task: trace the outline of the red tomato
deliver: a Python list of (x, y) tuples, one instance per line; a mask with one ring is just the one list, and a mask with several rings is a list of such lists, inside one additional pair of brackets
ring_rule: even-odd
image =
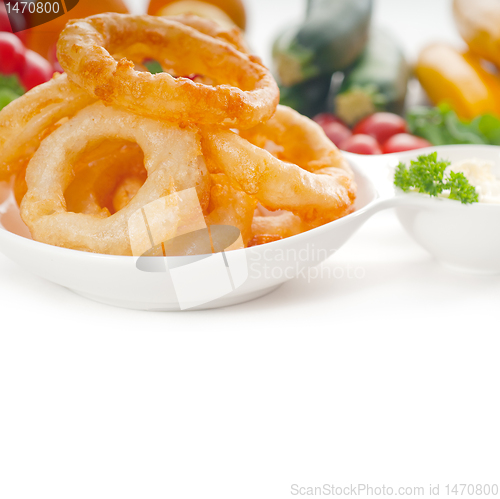
[(407, 133), (400, 133), (393, 136), (387, 141), (383, 145), (382, 149), (384, 154), (407, 151), (417, 149), (428, 147), (432, 146), (432, 144), (426, 140), (420, 137), (415, 136)]
[(407, 125), (405, 120), (401, 117), (395, 114), (386, 112), (378, 112), (362, 120), (354, 127), (353, 132), (355, 134), (366, 134), (375, 138), (380, 144), (384, 144), (389, 138), (396, 134), (407, 132)]
[(26, 29), (26, 21), (23, 15), (20, 13), (11, 12), (11, 14), (9, 17), (7, 14), (6, 8), (3, 1), (0, 1), (0, 32), (8, 32), (13, 33), (11, 22), (13, 26), (16, 31), (15, 35), (24, 43), (26, 42), (26, 31), (19, 31)]
[(351, 130), (344, 125), (338, 122), (331, 122), (323, 125), (323, 129), (328, 138), (338, 147), (341, 148), (344, 142), (352, 136)]
[(23, 67), (25, 62), (25, 54), (26, 50), (21, 42), (14, 34), (7, 32), (0, 32), (0, 73), (8, 75), (11, 74), (19, 74)]
[(53, 67), (54, 71), (56, 71), (60, 73), (64, 73), (64, 71), (60, 65), (60, 64), (57, 58), (57, 46), (55, 43), (50, 50), (48, 59), (50, 63)]
[(29, 90), (38, 85), (48, 81), (52, 78), (54, 71), (52, 67), (48, 61), (34, 51), (27, 49), (26, 52), (26, 60), (25, 65), (21, 74), (21, 80), (26, 89)]
[(327, 112), (325, 112), (317, 115), (313, 117), (313, 121), (314, 121), (323, 127), (328, 124), (331, 123), (339, 123), (345, 126), (345, 124), (338, 118), (332, 114)]
[(342, 150), (354, 153), (367, 155), (382, 154), (381, 148), (376, 139), (371, 136), (364, 134), (356, 134), (358, 135), (353, 135), (342, 144)]

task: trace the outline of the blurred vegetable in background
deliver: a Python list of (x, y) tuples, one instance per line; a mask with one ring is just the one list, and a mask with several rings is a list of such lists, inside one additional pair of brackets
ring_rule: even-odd
[(334, 72), (346, 69), (359, 57), (366, 44), (372, 12), (372, 0), (307, 0), (306, 16), (302, 24), (289, 27), (279, 35), (273, 46), (273, 60), (278, 79), (283, 85), (292, 86), (322, 75), (331, 76)]
[(407, 115), (408, 127), (411, 132), (426, 139), (434, 145), (459, 144), (485, 144), (500, 145), (500, 118), (489, 114), (479, 116), (471, 121), (460, 120), (455, 112), (447, 104), (443, 104), (436, 108), (422, 107), (417, 107), (410, 110)]
[[(49, 21), (45, 22), (47, 14), (36, 9), (32, 12), (27, 3), (14, 0), (10, 1), (9, 14), (8, 16), (4, 2), (0, 0), (0, 110), (13, 100), (32, 88), (49, 80), (55, 71), (63, 72), (56, 58), (56, 43), (60, 33), (68, 20), (87, 16), (108, 11), (125, 13), (129, 12), (122, 0), (80, 0), (69, 12)], [(23, 30), (14, 33), (12, 28), (16, 30)]]
[(417, 136), (406, 133), (400, 133), (392, 136), (383, 144), (382, 151), (383, 154), (387, 154), (407, 151), (430, 147), (432, 144), (427, 140)]
[(49, 80), (52, 76), (54, 72), (53, 68), (48, 61), (44, 59), (36, 53), (28, 49), (26, 49), (20, 39), (10, 32), (0, 32), (0, 110), (28, 90), (36, 86)]
[(394, 38), (382, 29), (372, 28), (367, 45), (363, 53), (350, 72), (346, 75), (339, 92), (335, 97), (335, 109), (337, 116), (347, 123), (352, 125), (361, 119), (378, 111), (384, 110), (400, 114), (403, 111), (410, 71), (409, 66), (399, 45)]
[(326, 135), (336, 146), (340, 148), (346, 140), (352, 136), (353, 132), (339, 119), (330, 113), (324, 112), (315, 116), (313, 120), (322, 127)]
[(288, 106), (307, 116), (311, 117), (319, 113), (325, 109), (330, 88), (331, 79), (330, 75), (318, 77), (296, 85), (290, 86), (279, 85), (280, 89), (280, 103)]
[(6, 76), (0, 74), (0, 110), (18, 97), (24, 94), (24, 89), (21, 85), (18, 78), (14, 75)]
[(471, 51), (489, 61), (494, 62), (500, 69), (500, 2), (496, 0), (454, 0), (453, 5), (453, 9), (456, 25), (462, 37), (468, 45)]
[[(278, 35), (273, 44), (273, 62), (281, 93), (281, 103), (309, 116), (334, 108), (337, 116), (345, 124), (352, 126), (363, 118), (379, 111), (403, 112), (410, 70), (401, 48), (394, 38), (380, 29), (370, 27), (372, 0), (308, 0), (305, 20), (300, 25), (288, 27)], [(345, 135), (337, 125), (333, 136)]]
[(355, 134), (366, 134), (375, 138), (380, 144), (384, 144), (389, 138), (396, 134), (407, 132), (407, 124), (404, 118), (392, 113), (384, 112), (376, 113), (362, 120), (354, 127), (353, 132)]
[(470, 52), (463, 53), (445, 44), (434, 44), (423, 49), (419, 56), (415, 70), (416, 75), (431, 101), (435, 104), (447, 102), (460, 118), (471, 119), (481, 114), (490, 113), (500, 115), (500, 77), (486, 70), (481, 63), (480, 59)]
[[(436, 43), (422, 50), (415, 65), (415, 74), (431, 102), (438, 107), (418, 107), (407, 110), (407, 121), (393, 113), (403, 114), (410, 73), (410, 69), (399, 43), (386, 32), (376, 27), (369, 28), (372, 2), (359, 0), (308, 0), (305, 20), (300, 25), (287, 28), (276, 39), (273, 45), (273, 60), (282, 95), (281, 102), (310, 116), (319, 113), (314, 119), (320, 123), (328, 137), (341, 149), (367, 154), (389, 153), (434, 145), (455, 144), (500, 144), (500, 0), (452, 0), (456, 26), (471, 50), (464, 52), (445, 44)], [(328, 79), (334, 72), (339, 74), (327, 91)], [(324, 112), (333, 109), (336, 116)]]
[[(326, 134), (339, 148), (365, 154), (377, 154), (443, 144), (500, 144), (500, 76), (492, 63), (500, 67), (500, 0), (453, 0), (453, 10), (458, 29), (471, 50), (464, 53), (445, 44), (434, 44), (422, 50), (415, 67), (415, 73), (429, 98), (437, 107), (418, 107), (407, 110), (407, 120), (397, 115), (403, 112), (410, 70), (400, 45), (386, 31), (370, 26), (373, 0), (306, 0), (306, 13), (302, 23), (286, 28), (275, 40), (273, 47), (273, 61), (281, 92), (281, 102), (316, 120), (323, 128)], [(67, 20), (107, 11), (128, 12), (123, 0), (80, 0), (77, 6), (68, 13), (43, 25), (12, 34), (11, 21), (19, 30), (37, 21), (18, 14), (9, 20), (2, 0), (0, 0), (0, 109), (30, 88), (50, 79), (54, 70), (61, 70), (56, 58), (55, 41)], [(150, 0), (148, 14), (171, 15), (191, 13), (212, 19), (225, 27), (237, 26), (244, 28), (247, 22), (243, 0)], [(50, 63), (32, 51), (29, 47), (49, 59)], [(336, 116), (324, 111), (335, 109)], [(22, 44), (25, 39), (28, 49)]]
[(408, 126), (404, 118), (393, 113), (380, 112), (373, 114), (359, 122), (351, 131), (339, 118), (329, 113), (322, 113), (312, 118), (320, 125), (327, 136), (339, 149), (349, 152), (360, 154), (381, 154), (399, 152), (427, 147), (433, 145), (424, 138), (407, 133)]
[(198, 0), (179, 0), (168, 4), (160, 9), (155, 15), (160, 16), (172, 16), (186, 14), (197, 15), (197, 16), (215, 21), (224, 28), (233, 28), (237, 26), (225, 11), (216, 6), (206, 2)]
[(369, 155), (381, 154), (382, 152), (381, 148), (376, 139), (371, 136), (364, 134), (356, 134), (358, 135), (353, 135), (342, 144), (341, 149), (345, 151), (354, 153), (358, 154)]
[(54, 73), (54, 69), (48, 61), (37, 53), (26, 48), (24, 66), (20, 74), (22, 84), (27, 91), (37, 86), (50, 80)]
[(36, 11), (30, 15), (28, 22), (28, 26), (32, 26), (27, 32), (27, 47), (36, 52), (48, 60), (51, 55), (51, 52), (57, 41), (60, 33), (68, 21), (72, 19), (78, 19), (105, 12), (109, 12), (128, 13), (128, 9), (122, 0), (79, 0), (76, 6), (63, 15), (43, 24), (37, 25), (45, 14)]
[(244, 5), (242, 0), (208, 0), (204, 1), (190, 0), (150, 0), (147, 13), (151, 15), (174, 15), (184, 13), (192, 13), (200, 16), (209, 18), (219, 22), (220, 15), (213, 9), (202, 4), (212, 5), (216, 7), (226, 14), (238, 27), (244, 30), (246, 26), (246, 14)]

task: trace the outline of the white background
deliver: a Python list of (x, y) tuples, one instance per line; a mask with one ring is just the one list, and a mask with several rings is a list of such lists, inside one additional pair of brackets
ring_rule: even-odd
[[(500, 278), (457, 274), (440, 267), (406, 235), (391, 212), (376, 215), (328, 263), (342, 278), (317, 280), (295, 279), (263, 299), (221, 310), (167, 314), (130, 311), (96, 304), (31, 275), (0, 255), (0, 499), (125, 499), (129, 498), (278, 499), (291, 497), (291, 484), (304, 486), (359, 483), (418, 486), (453, 483), (500, 483), (499, 324)], [(413, 58), (422, 44), (434, 38), (457, 41), (448, 0), (377, 0), (375, 19), (397, 34)], [(250, 40), (257, 51), (265, 57), (274, 32), (302, 11), (303, 0), (247, 0), (250, 13)], [(349, 277), (354, 269), (362, 278)]]

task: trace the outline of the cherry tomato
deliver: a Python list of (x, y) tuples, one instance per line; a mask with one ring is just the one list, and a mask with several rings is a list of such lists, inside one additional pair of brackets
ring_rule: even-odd
[(54, 71), (56, 71), (60, 73), (64, 73), (64, 71), (60, 65), (60, 64), (57, 58), (57, 46), (55, 43), (50, 50), (48, 58), (49, 62), (53, 67)]
[(317, 115), (313, 117), (313, 121), (314, 121), (323, 127), (327, 124), (332, 123), (339, 123), (345, 126), (345, 124), (338, 118), (332, 114), (327, 112), (325, 112)]
[(354, 153), (367, 155), (382, 154), (382, 151), (379, 144), (376, 139), (371, 136), (364, 134), (356, 134), (358, 135), (353, 135), (343, 143), (341, 149), (345, 151)]
[(432, 144), (426, 140), (420, 137), (415, 136), (407, 133), (400, 133), (393, 136), (386, 141), (383, 145), (382, 149), (384, 154), (391, 153), (400, 152), (423, 148), (432, 146)]
[(344, 125), (338, 122), (331, 122), (323, 125), (323, 129), (328, 138), (334, 143), (337, 147), (342, 148), (343, 143), (352, 136), (351, 130)]
[(48, 81), (52, 78), (54, 71), (52, 67), (48, 61), (34, 51), (27, 49), (26, 52), (26, 60), (25, 65), (21, 74), (21, 81), (27, 91), (38, 85)]
[(0, 32), (0, 73), (8, 75), (11, 74), (19, 74), (23, 67), (25, 62), (25, 54), (26, 50), (21, 42), (14, 34), (7, 32)]
[(11, 15), (9, 17), (7, 14), (6, 8), (3, 1), (0, 1), (0, 32), (8, 32), (13, 33), (11, 22), (16, 32), (15, 34), (24, 44), (27, 38), (26, 31), (21, 31), (26, 29), (26, 21), (24, 17), (21, 13), (11, 12)]
[(353, 134), (366, 134), (375, 138), (380, 144), (384, 144), (389, 138), (396, 134), (407, 132), (407, 126), (406, 122), (402, 117), (392, 113), (384, 112), (380, 112), (369, 116), (360, 121), (353, 129)]

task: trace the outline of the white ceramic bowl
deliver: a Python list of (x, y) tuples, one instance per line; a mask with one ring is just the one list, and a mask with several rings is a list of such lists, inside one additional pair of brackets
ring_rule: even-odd
[[(441, 198), (432, 198), (428, 195), (398, 192), (396, 200), (396, 213), (402, 225), (415, 241), (432, 254), (438, 262), (447, 267), (462, 271), (483, 274), (500, 274), (500, 205), (479, 203), (465, 205), (457, 201)], [(393, 155), (392, 161), (402, 161), (408, 164), (419, 155), (437, 150), (440, 158), (448, 160), (453, 163), (465, 159), (474, 158), (493, 162), (495, 175), (500, 178), (500, 147), (491, 146), (458, 145), (435, 148)]]
[(405, 229), (417, 243), (432, 254), (440, 264), (455, 270), (481, 274), (500, 274), (500, 205), (477, 203), (465, 205), (457, 201), (441, 198), (433, 198), (427, 195), (414, 193), (405, 193), (392, 186), (393, 169), (400, 161), (408, 165), (420, 155), (437, 151), (439, 158), (453, 162), (473, 158), (493, 162), (495, 175), (500, 178), (500, 146), (468, 145), (452, 145), (435, 147), (380, 156), (369, 156), (347, 155), (374, 183), (381, 197), (379, 201), (385, 207), (395, 207), (398, 218)]
[[(296, 236), (264, 245), (228, 252), (207, 257), (152, 257), (150, 271), (139, 270), (137, 258), (101, 255), (60, 248), (33, 241), (20, 217), (13, 197), (5, 186), (0, 187), (0, 251), (21, 266), (46, 279), (66, 287), (83, 296), (107, 304), (134, 309), (171, 311), (175, 310), (213, 308), (244, 302), (267, 294), (284, 282), (325, 260), (344, 244), (355, 231), (371, 216), (379, 210), (395, 206), (404, 226), (416, 240), (443, 262), (451, 266), (482, 272), (500, 272), (500, 238), (496, 236), (500, 223), (500, 206), (463, 206), (453, 201), (428, 199), (421, 196), (397, 193), (392, 185), (389, 167), (415, 157), (416, 152), (391, 155), (366, 157), (350, 154), (345, 154), (355, 172), (358, 185), (358, 194), (355, 212), (341, 219)], [(458, 158), (479, 157), (498, 161), (500, 148), (451, 146), (438, 149), (439, 155), (453, 159)]]
[(264, 295), (308, 268), (319, 264), (337, 250), (362, 224), (372, 212), (377, 196), (372, 184), (361, 170), (357, 170), (359, 192), (356, 205), (357, 211), (347, 217), (294, 237), (259, 246), (224, 253), (228, 259), (231, 278), (228, 286), (226, 272), (219, 259), (210, 257), (200, 261), (200, 257), (152, 257), (156, 266), (165, 265), (156, 272), (145, 272), (137, 268), (138, 258), (94, 254), (51, 246), (31, 240), (28, 230), (20, 218), (15, 200), (5, 187), (0, 196), (5, 201), (0, 206), (0, 251), (12, 260), (39, 276), (68, 288), (83, 296), (107, 304), (142, 310), (164, 310), (169, 311), (190, 308), (213, 308), (244, 302)]

